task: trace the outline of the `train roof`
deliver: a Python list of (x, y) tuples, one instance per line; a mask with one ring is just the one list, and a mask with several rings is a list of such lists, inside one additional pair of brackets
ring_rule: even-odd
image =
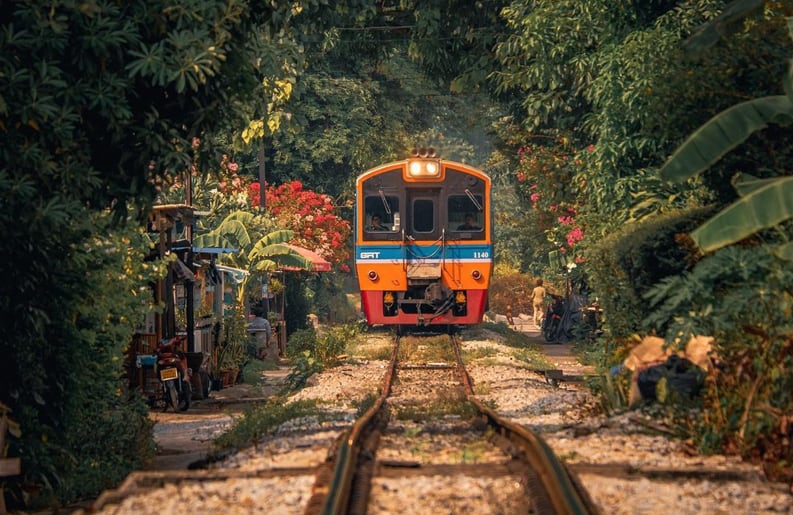
[(486, 182), (490, 182), (490, 177), (480, 169), (472, 165), (438, 158), (426, 158), (415, 157), (406, 159), (394, 161), (378, 165), (365, 171), (358, 176), (356, 182), (359, 183), (369, 178), (388, 171), (398, 168), (406, 168), (411, 162), (418, 161), (434, 161), (438, 163), (442, 169), (449, 168), (457, 169), (478, 176)]

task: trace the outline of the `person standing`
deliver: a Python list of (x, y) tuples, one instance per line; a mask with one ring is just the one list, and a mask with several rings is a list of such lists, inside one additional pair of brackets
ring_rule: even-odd
[(536, 281), (536, 285), (532, 292), (531, 296), (533, 308), (533, 320), (535, 325), (539, 328), (542, 326), (542, 321), (545, 315), (545, 297), (547, 292), (543, 284), (543, 280), (539, 277)]
[(260, 305), (252, 310), (253, 318), (249, 323), (247, 330), (254, 338), (254, 355), (260, 359), (267, 359), (270, 348), (272, 333), (272, 328), (270, 323)]

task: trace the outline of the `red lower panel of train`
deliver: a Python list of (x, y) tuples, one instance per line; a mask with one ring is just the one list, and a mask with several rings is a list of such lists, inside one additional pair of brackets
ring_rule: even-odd
[(432, 311), (417, 310), (421, 313), (406, 312), (402, 310), (395, 310), (395, 314), (387, 315), (383, 300), (383, 291), (361, 291), (362, 306), (367, 322), (371, 325), (448, 325), (453, 324), (460, 325), (481, 323), (485, 311), (487, 298), (487, 290), (468, 290), (465, 311), (463, 315), (455, 315), (459, 310), (452, 308), (436, 316)]

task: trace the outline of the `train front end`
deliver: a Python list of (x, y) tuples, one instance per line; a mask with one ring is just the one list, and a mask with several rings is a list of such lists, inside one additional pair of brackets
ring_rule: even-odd
[(429, 155), (381, 165), (362, 174), (356, 182), (355, 263), (364, 314), (369, 325), (420, 326), (445, 325), (467, 325), (481, 323), (487, 304), (487, 292), (492, 271), (493, 250), (490, 202), (492, 182), (486, 174), (468, 165), (439, 159)]

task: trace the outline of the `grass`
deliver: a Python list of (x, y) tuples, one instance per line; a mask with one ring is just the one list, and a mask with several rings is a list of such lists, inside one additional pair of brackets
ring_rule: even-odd
[(439, 399), (423, 405), (408, 406), (400, 407), (396, 414), (396, 420), (411, 420), (416, 422), (423, 421), (432, 421), (449, 416), (458, 416), (462, 418), (468, 418), (478, 415), (478, 410), (474, 405), (466, 401), (457, 399)]
[(455, 359), (448, 335), (435, 335), (437, 336), (422, 337), (406, 336), (401, 339), (398, 354), (399, 361), (428, 362), (436, 362), (453, 363)]
[(253, 358), (249, 360), (243, 365), (242, 372), (242, 378), (244, 383), (254, 385), (260, 385), (262, 381), (262, 372), (269, 370), (274, 370), (278, 369), (278, 364), (273, 360), (261, 360)]
[(364, 346), (362, 345), (358, 345), (350, 349), (350, 353), (354, 355), (358, 358), (381, 361), (386, 361), (390, 360), (392, 351), (392, 345), (389, 343), (381, 343), (383, 344), (369, 345)]
[(253, 406), (246, 409), (240, 418), (235, 421), (231, 428), (219, 437), (214, 443), (215, 447), (220, 450), (233, 449), (238, 449), (257, 444), (261, 438), (285, 422), (297, 418), (312, 416), (324, 419), (330, 417), (318, 408), (316, 400), (305, 400), (284, 404), (282, 399), (275, 401)]
[(464, 350), (462, 352), (463, 360), (467, 363), (478, 359), (482, 359), (490, 357), (495, 357), (500, 355), (501, 353), (498, 349), (494, 347), (487, 346), (485, 347), (481, 347)]
[(478, 440), (464, 446), (461, 451), (461, 463), (465, 463), (468, 464), (481, 462), (487, 453), (492, 451), (492, 444), (484, 440)]

